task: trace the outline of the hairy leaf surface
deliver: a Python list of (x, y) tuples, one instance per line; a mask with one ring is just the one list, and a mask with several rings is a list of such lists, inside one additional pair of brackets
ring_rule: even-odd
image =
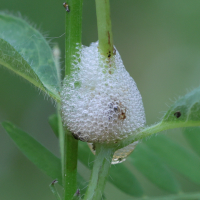
[(55, 64), (52, 52), (50, 47), (43, 36), (34, 28), (25, 21), (20, 18), (13, 16), (0, 12), (0, 39), (0, 64), (6, 67), (27, 80), (44, 91), (49, 95), (55, 99), (59, 101), (59, 76)]

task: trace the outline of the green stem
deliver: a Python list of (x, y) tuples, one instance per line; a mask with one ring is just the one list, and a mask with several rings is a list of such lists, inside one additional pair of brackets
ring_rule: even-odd
[[(65, 48), (65, 75), (69, 76), (72, 72), (72, 67), (74, 62), (77, 58), (74, 57), (79, 55), (77, 54), (79, 50), (77, 47), (81, 47), (82, 22), (82, 8), (83, 0), (68, 0), (67, 4), (68, 4), (66, 11), (66, 20), (65, 24), (66, 28), (65, 33), (66, 33)], [(71, 200), (77, 189), (77, 184), (76, 180), (77, 176), (77, 165), (78, 145), (78, 141), (73, 138), (72, 134), (68, 131), (65, 132), (64, 149), (64, 175), (63, 179), (64, 179), (65, 200)]]
[(77, 166), (78, 148), (78, 140), (75, 140), (71, 133), (72, 132), (66, 131), (65, 134), (65, 150), (64, 148), (65, 157), (64, 176), (64, 180), (65, 200), (71, 200), (73, 197), (77, 189)]
[(65, 28), (66, 26), (65, 32), (66, 36), (65, 45), (65, 75), (70, 75), (72, 70), (72, 64), (76, 58), (73, 56), (77, 55), (78, 50), (77, 47), (81, 47), (81, 43), (82, 25), (82, 10), (83, 0), (68, 0), (68, 3), (69, 11), (66, 11), (66, 17)]
[[(65, 157), (64, 152), (65, 152), (64, 148), (65, 144), (65, 135), (62, 122), (61, 113), (61, 107), (60, 103), (57, 103), (57, 109), (58, 123), (59, 139), (60, 152), (61, 156), (61, 163), (62, 177), (64, 177), (64, 171), (65, 162), (64, 157)], [(62, 183), (64, 186), (64, 178), (63, 179)]]
[(95, 146), (96, 148), (96, 152), (95, 159), (91, 176), (89, 185), (87, 191), (85, 195), (84, 200), (98, 200), (102, 199), (102, 197), (108, 174), (111, 163), (112, 157), (114, 153), (114, 149), (113, 149), (102, 144), (97, 144)]
[(100, 53), (105, 56), (109, 58), (111, 58), (113, 54), (113, 39), (111, 25), (110, 11), (110, 7), (109, 0), (96, 0), (96, 9), (97, 21), (98, 31), (99, 49)]
[(200, 126), (200, 122), (196, 121), (188, 121), (186, 122), (170, 122), (172, 123), (166, 122), (161, 122), (150, 127), (145, 128), (141, 130), (141, 131), (136, 134), (133, 134), (131, 135), (127, 138), (121, 141), (117, 144), (113, 145), (116, 147), (116, 151), (118, 149), (120, 149), (134, 142), (150, 136), (156, 133), (167, 130), (176, 128), (191, 127)]

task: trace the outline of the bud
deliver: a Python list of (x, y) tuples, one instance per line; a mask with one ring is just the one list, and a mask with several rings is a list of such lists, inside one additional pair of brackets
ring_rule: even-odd
[(64, 125), (68, 127), (71, 132), (73, 133), (74, 137), (80, 140), (92, 143), (114, 143), (126, 138), (131, 134), (135, 134), (146, 122), (142, 98), (136, 84), (133, 79), (126, 70), (124, 66), (121, 58), (117, 50), (112, 59), (106, 59), (101, 56), (98, 51), (98, 42), (92, 44), (88, 47), (83, 47), (81, 48), (77, 57), (76, 63), (73, 64), (72, 74), (64, 79), (61, 95), (62, 105), (62, 112)]

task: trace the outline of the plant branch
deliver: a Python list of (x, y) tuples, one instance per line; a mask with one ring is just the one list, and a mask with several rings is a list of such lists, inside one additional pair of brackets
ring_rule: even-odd
[(66, 10), (65, 35), (66, 33), (65, 48), (65, 75), (70, 75), (72, 70), (72, 65), (74, 62), (76, 58), (74, 57), (77, 53), (78, 51), (77, 47), (81, 48), (81, 44), (82, 24), (82, 10), (83, 0), (68, 0), (68, 6)]
[(119, 142), (118, 144), (114, 145), (116, 147), (116, 151), (118, 149), (120, 149), (134, 142), (142, 139), (146, 137), (148, 137), (156, 133), (167, 130), (176, 128), (191, 127), (200, 126), (200, 122), (198, 121), (189, 121), (185, 122), (174, 122), (168, 123), (170, 122), (161, 122), (152, 126), (145, 128), (140, 131), (136, 134), (133, 134), (131, 135), (127, 138)]
[(98, 34), (99, 46), (99, 50), (101, 54), (108, 58), (111, 58), (113, 55), (113, 39), (111, 25), (110, 11), (110, 7), (109, 0), (96, 0), (96, 12), (97, 18)]
[(70, 131), (65, 131), (65, 148), (64, 151), (65, 155), (64, 178), (64, 182), (65, 196), (65, 200), (71, 200), (75, 193), (77, 189), (77, 166), (78, 148), (78, 140), (75, 140)]
[(87, 191), (85, 195), (84, 200), (100, 200), (102, 197), (108, 174), (110, 166), (111, 166), (111, 161), (114, 153), (114, 149), (107, 146), (103, 144), (95, 144), (96, 150), (95, 160), (94, 162), (93, 169), (91, 175), (90, 182)]
[[(77, 54), (79, 50), (77, 47), (81, 47), (82, 22), (82, 8), (83, 0), (68, 0), (68, 1), (65, 8), (66, 8), (66, 20), (65, 25), (66, 29), (65, 52), (65, 75), (66, 75), (70, 76), (72, 72), (72, 67), (76, 58), (79, 54)], [(64, 200), (68, 200), (72, 199), (77, 189), (77, 184), (76, 180), (77, 176), (77, 165), (78, 145), (78, 141), (74, 139), (71, 133), (67, 130), (65, 131), (64, 150), (64, 185), (65, 195)]]

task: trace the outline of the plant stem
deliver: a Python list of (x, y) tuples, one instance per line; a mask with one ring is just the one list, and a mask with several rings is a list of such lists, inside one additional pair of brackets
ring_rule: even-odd
[(76, 58), (74, 57), (77, 53), (78, 51), (77, 47), (81, 47), (81, 43), (82, 25), (82, 10), (83, 0), (68, 0), (68, 5), (69, 11), (66, 11), (65, 34), (66, 34), (65, 47), (65, 75), (70, 75), (72, 70), (72, 64)]
[(119, 149), (120, 149), (134, 142), (150, 136), (156, 133), (167, 130), (176, 128), (191, 127), (200, 126), (200, 122), (196, 121), (189, 121), (185, 122), (186, 121), (182, 122), (173, 122), (161, 122), (152, 126), (145, 128), (140, 131), (136, 134), (133, 134), (131, 135), (127, 138), (121, 141), (117, 144), (113, 145), (116, 147), (116, 150)]
[(110, 11), (110, 7), (109, 0), (96, 0), (96, 9), (97, 21), (98, 31), (99, 49), (100, 53), (108, 58), (111, 58), (113, 55), (113, 50), (114, 52), (113, 45), (113, 39), (111, 25)]
[[(111, 147), (109, 147), (105, 144), (95, 144), (96, 152), (95, 159), (89, 185), (86, 193), (84, 199), (87, 200), (100, 200), (102, 197), (108, 174), (111, 163), (112, 158), (114, 153), (114, 149)], [(96, 10), (97, 20), (98, 32), (99, 46), (98, 46), (100, 54), (104, 56), (104, 58), (108, 58), (110, 60), (113, 56), (113, 40), (111, 26), (110, 11), (110, 7), (109, 0), (96, 0)]]
[(72, 132), (66, 131), (65, 134), (65, 150), (64, 148), (65, 157), (64, 176), (64, 180), (65, 198), (63, 199), (67, 200), (71, 200), (77, 189), (77, 166), (78, 148), (78, 140), (75, 140), (71, 133)]
[(110, 148), (103, 144), (96, 144), (95, 146), (96, 148), (96, 152), (95, 159), (91, 176), (89, 185), (87, 191), (85, 195), (84, 200), (100, 200), (102, 197), (108, 174), (111, 163), (112, 157), (114, 153), (114, 149)]
[[(65, 25), (66, 29), (65, 31), (66, 35), (65, 46), (65, 75), (71, 76), (70, 75), (72, 72), (72, 67), (75, 60), (75, 56), (78, 56), (78, 51), (77, 47), (81, 47), (82, 22), (82, 8), (83, 0), (68, 0), (66, 10), (66, 20)], [(78, 141), (74, 139), (71, 133), (67, 130), (65, 131), (64, 150), (64, 185), (65, 195), (64, 199), (67, 200), (71, 200), (77, 189), (77, 181), (76, 183), (77, 175), (77, 165), (78, 145)]]

